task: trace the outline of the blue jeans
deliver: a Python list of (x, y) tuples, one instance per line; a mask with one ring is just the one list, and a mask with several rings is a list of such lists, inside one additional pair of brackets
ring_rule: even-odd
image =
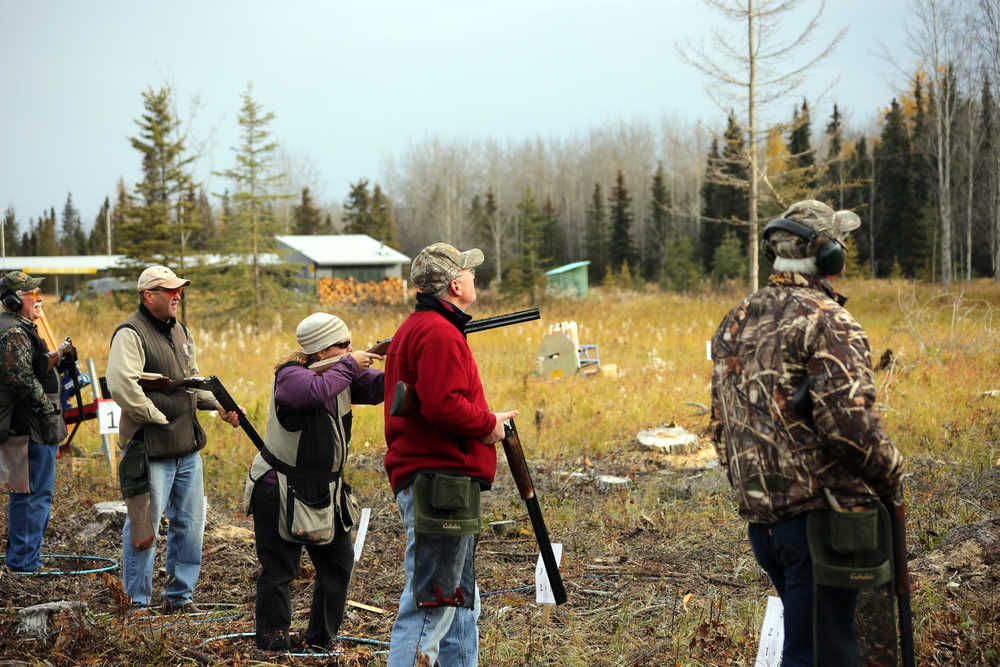
[(23, 572), (33, 571), (41, 567), (41, 543), (49, 520), (54, 488), (58, 445), (47, 445), (28, 441), (28, 457), (30, 493), (24, 494), (9, 494), (8, 524), (9, 530), (6, 552), (6, 563), (11, 570)]
[(413, 574), (415, 555), (415, 535), (413, 505), (411, 489), (407, 488), (399, 492), (396, 498), (407, 539), (404, 563), (406, 582), (399, 604), (399, 613), (392, 630), (388, 667), (411, 667), (416, 664), (416, 653), (417, 647), (428, 658), (431, 665), (438, 661), (441, 665), (471, 667), (478, 664), (478, 632), (477, 623), (480, 612), (480, 602), (478, 584), (475, 589), (474, 608), (447, 606), (431, 608), (417, 608), (413, 594)]
[(814, 647), (819, 658), (815, 664), (843, 666), (858, 665), (859, 651), (853, 624), (857, 590), (818, 586), (815, 610), (820, 620), (818, 635), (820, 647), (813, 646), (814, 610), (814, 592), (811, 560), (806, 533), (806, 514), (787, 521), (768, 524), (748, 524), (748, 534), (756, 560), (767, 573), (782, 601), (784, 622), (783, 667), (812, 667)]
[[(200, 573), (205, 513), (202, 460), (198, 451), (176, 458), (149, 460), (150, 500), (150, 515), (152, 519), (154, 536), (158, 536), (160, 520), (165, 510), (169, 523), (167, 537), (165, 566), (167, 575), (165, 598), (170, 606), (176, 607), (192, 601), (194, 589)], [(152, 594), (152, 579), (156, 548), (156, 538), (151, 548), (136, 552), (132, 547), (130, 521), (127, 517), (123, 530), (123, 587), (135, 605), (149, 605)]]

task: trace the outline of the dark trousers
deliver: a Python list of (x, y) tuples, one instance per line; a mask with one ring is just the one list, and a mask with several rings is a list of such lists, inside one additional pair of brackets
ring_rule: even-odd
[(338, 529), (334, 540), (329, 544), (320, 546), (299, 544), (283, 540), (278, 533), (279, 511), (279, 492), (276, 484), (260, 482), (255, 485), (252, 501), (257, 553), (262, 569), (257, 581), (256, 610), (256, 641), (259, 648), (281, 650), (289, 648), (290, 606), (290, 584), (297, 574), (302, 545), (305, 546), (316, 571), (309, 624), (305, 636), (307, 645), (325, 647), (336, 637), (343, 618), (347, 589), (353, 564), (353, 547), (349, 534)]
[[(749, 524), (748, 534), (756, 560), (768, 574), (782, 601), (784, 622), (783, 666), (835, 665), (845, 667), (859, 664), (859, 652), (854, 626), (854, 611), (857, 598), (857, 590), (822, 586), (817, 587), (815, 604), (818, 647), (813, 645), (814, 607), (814, 592), (811, 561), (806, 534), (806, 515), (788, 521), (769, 524)], [(814, 664), (814, 648), (817, 659)]]

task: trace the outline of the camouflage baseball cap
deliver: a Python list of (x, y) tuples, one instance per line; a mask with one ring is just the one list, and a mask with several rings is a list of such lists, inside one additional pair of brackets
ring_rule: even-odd
[[(829, 206), (817, 200), (805, 200), (794, 203), (780, 217), (796, 221), (805, 225), (816, 231), (822, 239), (832, 239), (843, 242), (850, 233), (860, 227), (861, 221), (858, 215), (852, 211), (846, 210), (835, 211)], [(813, 256), (819, 250), (819, 243), (811, 246), (807, 240), (783, 230), (775, 230), (770, 236), (770, 244), (777, 256), (793, 259)]]
[(40, 286), (44, 280), (44, 277), (32, 277), (21, 271), (12, 271), (5, 274), (0, 280), (0, 285), (4, 291), (25, 291), (34, 289)]
[(474, 248), (463, 252), (446, 243), (434, 243), (421, 250), (411, 263), (411, 279), (414, 285), (423, 292), (432, 294), (441, 290), (457, 277), (460, 271), (475, 268), (484, 262), (484, 253), (480, 249)]

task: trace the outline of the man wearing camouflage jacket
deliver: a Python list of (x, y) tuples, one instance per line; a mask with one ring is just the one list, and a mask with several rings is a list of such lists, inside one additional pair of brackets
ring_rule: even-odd
[[(716, 451), (734, 489), (741, 517), (749, 522), (748, 535), (757, 561), (766, 570), (784, 604), (784, 665), (813, 665), (813, 591), (812, 566), (806, 536), (806, 517), (811, 510), (874, 504), (898, 489), (903, 460), (884, 432), (876, 405), (876, 392), (867, 337), (829, 281), (842, 271), (842, 266), (816, 259), (827, 251), (843, 253), (843, 239), (861, 224), (857, 215), (848, 211), (835, 212), (820, 201), (808, 200), (794, 204), (781, 218), (805, 225), (806, 237), (769, 225), (764, 235), (775, 263), (768, 284), (727, 313), (711, 341), (713, 363), (711, 429)], [(821, 616), (837, 620), (824, 630), (824, 664), (851, 664), (859, 659), (853, 624), (855, 590), (821, 587)]]

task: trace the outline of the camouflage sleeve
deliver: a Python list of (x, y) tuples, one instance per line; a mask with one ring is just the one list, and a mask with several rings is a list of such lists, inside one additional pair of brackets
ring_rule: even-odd
[(819, 325), (816, 330), (816, 345), (808, 365), (813, 406), (813, 419), (818, 433), (834, 458), (842, 462), (872, 486), (877, 493), (884, 496), (897, 486), (902, 472), (902, 457), (884, 431), (876, 403), (876, 392), (867, 337), (856, 322), (846, 312), (842, 315)]
[(36, 376), (32, 364), (32, 344), (25, 334), (15, 328), (10, 328), (0, 338), (0, 381), (9, 387), (15, 399), (36, 409), (49, 410), (50, 405), (43, 388)]
[(727, 325), (729, 318), (727, 315), (711, 341), (711, 354), (713, 362), (711, 385), (710, 436), (721, 466), (729, 473), (728, 453), (722, 438), (724, 428), (723, 417), (723, 406), (720, 391), (720, 384), (723, 380), (724, 366), (716, 363), (717, 359), (728, 356), (728, 352), (722, 350), (723, 343), (720, 339), (721, 333)]

